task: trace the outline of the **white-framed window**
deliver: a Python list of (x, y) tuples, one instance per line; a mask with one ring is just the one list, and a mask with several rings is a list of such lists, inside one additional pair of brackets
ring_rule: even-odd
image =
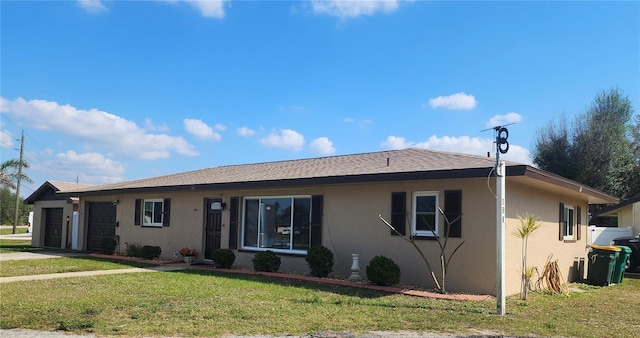
[(163, 227), (163, 221), (164, 199), (145, 199), (143, 205), (144, 205), (143, 214), (143, 226), (150, 226)]
[(411, 232), (412, 236), (418, 236), (433, 237), (438, 236), (439, 222), (438, 206), (439, 204), (439, 192), (414, 192), (412, 195), (412, 215)]
[(282, 252), (305, 253), (310, 247), (311, 196), (279, 196), (275, 197), (244, 197), (244, 208), (242, 224), (242, 248), (256, 250), (271, 250), (275, 252)]
[(575, 210), (573, 206), (569, 205), (564, 205), (564, 219), (563, 236), (565, 240), (569, 240), (574, 239), (574, 228), (576, 224), (575, 219)]

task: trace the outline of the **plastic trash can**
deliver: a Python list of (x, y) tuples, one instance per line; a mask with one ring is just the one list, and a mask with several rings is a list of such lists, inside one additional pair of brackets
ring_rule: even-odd
[(588, 268), (587, 277), (588, 283), (592, 285), (607, 286), (613, 283), (613, 278), (615, 269), (615, 265), (621, 249), (614, 246), (607, 246), (591, 245), (592, 250), (588, 255)]
[(618, 255), (617, 260), (615, 264), (614, 271), (612, 279), (612, 283), (620, 284), (622, 281), (627, 262), (628, 262), (632, 249), (626, 246), (614, 246), (621, 250)]

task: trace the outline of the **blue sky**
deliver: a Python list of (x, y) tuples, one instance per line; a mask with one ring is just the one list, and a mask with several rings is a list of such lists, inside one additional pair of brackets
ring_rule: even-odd
[(481, 131), (489, 127), (516, 122), (509, 127), (510, 152), (502, 158), (531, 164), (529, 155), (536, 132), (549, 121), (564, 114), (568, 118), (585, 111), (597, 93), (615, 86), (628, 95), (637, 112), (640, 101), (640, 2), (634, 2), (333, 1), (1, 1), (1, 160), (17, 158), (21, 130), (25, 131), (25, 158), (33, 166), (26, 172), (36, 183), (23, 186), (23, 196), (31, 193), (46, 180), (101, 184), (216, 166), (368, 152), (412, 146), (486, 156), (492, 149), (493, 131)]

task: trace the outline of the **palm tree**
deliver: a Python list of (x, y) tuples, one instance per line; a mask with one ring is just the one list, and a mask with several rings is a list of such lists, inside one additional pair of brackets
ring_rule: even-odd
[[(0, 164), (0, 185), (8, 187), (11, 189), (16, 189), (16, 183), (18, 178), (20, 165), (20, 161), (15, 159), (5, 161)], [(28, 176), (22, 173), (20, 179), (29, 183), (33, 183), (33, 180)], [(28, 162), (22, 161), (22, 168), (29, 168), (30, 166)]]
[(526, 300), (530, 282), (534, 269), (527, 266), (527, 254), (528, 238), (538, 229), (542, 226), (540, 219), (532, 214), (527, 213), (523, 216), (517, 215), (521, 225), (513, 231), (513, 235), (523, 240), (522, 245), (522, 274), (520, 300)]

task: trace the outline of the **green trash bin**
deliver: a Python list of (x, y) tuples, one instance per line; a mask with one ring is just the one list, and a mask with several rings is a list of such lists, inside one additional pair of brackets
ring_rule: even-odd
[(587, 277), (588, 283), (592, 285), (607, 286), (613, 283), (613, 278), (615, 270), (615, 265), (621, 249), (613, 246), (607, 246), (591, 245), (592, 250), (588, 255), (588, 266)]
[(626, 246), (614, 246), (621, 250), (617, 258), (612, 279), (612, 283), (620, 284), (622, 281), (627, 262), (628, 262), (632, 249)]

